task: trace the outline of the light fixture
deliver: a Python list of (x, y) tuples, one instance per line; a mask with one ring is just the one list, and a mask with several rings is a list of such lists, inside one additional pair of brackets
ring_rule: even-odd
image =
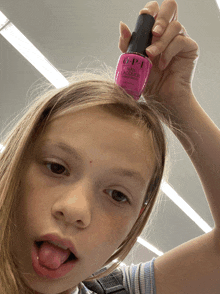
[(55, 68), (37, 48), (17, 29), (0, 10), (0, 34), (30, 62), (46, 79), (58, 89), (69, 85), (69, 83), (65, 77)]

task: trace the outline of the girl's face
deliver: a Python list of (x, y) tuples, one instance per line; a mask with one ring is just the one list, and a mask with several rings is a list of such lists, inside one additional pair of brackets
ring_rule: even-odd
[[(27, 157), (25, 172), (22, 178), (19, 202), (16, 212), (16, 223), (17, 227), (13, 241), (13, 252), (20, 262), (19, 269), (22, 273), (27, 285), (38, 293), (71, 293), (67, 289), (73, 289), (82, 281), (100, 269), (128, 235), (139, 215), (141, 207), (155, 164), (155, 160), (152, 142), (152, 138), (137, 127), (132, 124), (105, 112), (98, 107), (80, 111), (74, 114), (69, 114), (58, 119), (49, 124), (44, 133), (38, 140), (34, 148)], [(54, 234), (72, 241), (77, 252), (78, 260), (74, 268), (63, 277), (52, 279), (39, 276), (35, 271), (32, 265), (32, 252), (34, 241), (46, 234)], [(121, 168), (134, 171), (139, 174), (139, 177), (119, 174)], [(73, 150), (69, 153), (57, 145), (62, 143), (67, 145)], [(51, 162), (60, 164), (52, 166)]]

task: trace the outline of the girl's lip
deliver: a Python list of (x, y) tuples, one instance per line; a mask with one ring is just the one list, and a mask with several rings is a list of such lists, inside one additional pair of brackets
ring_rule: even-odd
[(69, 250), (74, 254), (76, 258), (80, 258), (78, 256), (78, 254), (75, 248), (73, 242), (68, 239), (59, 237), (59, 235), (57, 234), (47, 234), (37, 239), (36, 242), (45, 241), (51, 241), (55, 242), (60, 245), (68, 247)]

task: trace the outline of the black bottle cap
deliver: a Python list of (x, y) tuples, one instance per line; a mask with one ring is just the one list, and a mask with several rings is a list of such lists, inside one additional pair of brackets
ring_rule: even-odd
[(134, 53), (136, 52), (148, 57), (148, 56), (145, 51), (147, 47), (151, 45), (152, 39), (152, 29), (155, 22), (155, 21), (154, 17), (148, 14), (142, 14), (138, 16), (138, 17), (135, 29), (133, 33), (132, 34), (131, 39), (129, 43), (128, 49), (126, 53)]

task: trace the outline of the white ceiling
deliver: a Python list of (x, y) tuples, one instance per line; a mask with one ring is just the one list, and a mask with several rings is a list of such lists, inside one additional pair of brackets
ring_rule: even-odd
[[(102, 67), (103, 63), (115, 68), (121, 52), (118, 48), (119, 32), (119, 22), (123, 21), (133, 31), (140, 9), (144, 7), (147, 1), (127, 1), (123, 0), (117, 1), (89, 0), (79, 1), (67, 0), (63, 1), (57, 0), (40, 0), (36, 1), (22, 0), (0, 0), (0, 9), (5, 15), (40, 51), (60, 72), (68, 72), (80, 69)], [(200, 104), (219, 128), (220, 126), (220, 100), (219, 96), (220, 88), (220, 56), (219, 11), (215, 0), (177, 0), (178, 6), (178, 19), (184, 26), (189, 34), (198, 44), (200, 48), (200, 56), (193, 82), (193, 91)], [(0, 35), (0, 87), (1, 91), (0, 102), (0, 131), (25, 107), (30, 100), (29, 95), (33, 86), (45, 79), (19, 52)], [(175, 205), (165, 194), (161, 193), (161, 199), (153, 213), (148, 224), (141, 236), (164, 253), (179, 245), (205, 233)], [(214, 222), (201, 183), (191, 162), (180, 143), (171, 132), (166, 129), (168, 136), (170, 156), (171, 160), (169, 182), (180, 196), (213, 228)], [(144, 262), (152, 259), (156, 254), (137, 243), (125, 260), (125, 264)], [(157, 1), (160, 5), (163, 1)]]

